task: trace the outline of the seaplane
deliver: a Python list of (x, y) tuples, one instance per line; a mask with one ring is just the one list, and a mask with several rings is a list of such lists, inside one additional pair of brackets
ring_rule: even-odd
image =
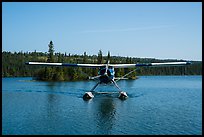
[[(90, 79), (97, 79), (98, 81), (94, 87), (83, 95), (83, 99), (88, 100), (94, 98), (94, 91), (98, 85), (103, 84), (107, 85), (112, 84), (118, 89), (118, 94), (119, 92), (118, 98), (123, 100), (127, 98), (128, 96), (126, 92), (122, 90), (121, 89), (116, 82), (117, 81), (121, 79), (135, 71), (137, 67), (154, 67), (173, 66), (182, 66), (191, 64), (192, 63), (188, 61), (186, 62), (174, 62), (156, 63), (146, 63), (128, 64), (110, 64), (110, 63), (109, 59), (106, 64), (78, 64), (60, 63), (56, 63), (38, 62), (27, 62), (24, 64), (29, 65), (37, 65), (46, 66), (65, 67), (75, 67), (94, 68), (99, 68), (98, 75), (93, 77), (90, 77)], [(135, 68), (135, 69), (129, 72), (122, 77), (120, 78), (115, 78), (115, 72), (114, 68)]]

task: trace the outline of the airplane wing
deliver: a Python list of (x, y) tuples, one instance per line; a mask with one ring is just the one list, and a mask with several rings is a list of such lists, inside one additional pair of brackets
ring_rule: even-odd
[[(192, 63), (190, 62), (167, 62), (163, 63), (146, 63), (130, 64), (108, 64), (108, 66), (116, 68), (126, 68), (143, 67), (149, 67), (166, 66), (179, 66), (188, 65)], [(38, 62), (27, 62), (24, 64), (29, 65), (33, 65), (50, 66), (56, 66), (73, 67), (82, 67), (93, 68), (106, 67), (107, 64), (77, 64), (61, 63), (54, 63)]]
[(59, 66), (70, 67), (84, 67), (95, 68), (104, 67), (107, 65), (105, 64), (76, 64), (62, 63), (53, 63), (39, 62), (27, 62), (24, 64), (29, 65), (34, 65), (49, 66), (57, 66), (61, 67)]
[(116, 68), (127, 68), (142, 67), (146, 67), (144, 66), (149, 67), (155, 67), (159, 66), (157, 67), (164, 66), (179, 66), (188, 65), (192, 63), (190, 62), (166, 62), (164, 63), (143, 63), (139, 64), (141, 63), (135, 64), (109, 64), (109, 66)]

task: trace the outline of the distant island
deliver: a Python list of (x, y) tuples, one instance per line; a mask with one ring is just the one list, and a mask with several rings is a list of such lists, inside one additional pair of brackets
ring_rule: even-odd
[[(2, 77), (32, 77), (37, 80), (50, 81), (66, 81), (87, 80), (90, 76), (94, 76), (98, 75), (98, 69), (83, 68), (69, 67), (56, 67), (34, 66), (28, 66), (24, 63), (29, 61), (46, 62), (54, 62), (71, 63), (75, 64), (76, 63), (80, 63), (97, 64), (106, 63), (108, 58), (112, 64), (123, 63), (141, 63), (162, 62), (185, 61), (187, 60), (179, 60), (165, 59), (165, 60), (150, 58), (143, 58), (127, 57), (115, 56), (111, 56), (109, 51), (107, 56), (104, 56), (101, 50), (99, 50), (98, 55), (87, 55), (86, 51), (82, 55), (62, 53), (54, 53), (54, 45), (52, 41), (48, 44), (48, 52), (42, 53), (44, 52), (21, 52), (23, 51), (13, 53), (5, 51), (2, 52)], [(202, 75), (202, 61), (190, 61), (193, 63), (192, 65), (176, 67), (156, 67), (148, 68), (142, 67), (127, 77), (127, 79), (135, 79), (141, 75)], [(115, 76), (120, 78), (135, 68), (117, 68)]]

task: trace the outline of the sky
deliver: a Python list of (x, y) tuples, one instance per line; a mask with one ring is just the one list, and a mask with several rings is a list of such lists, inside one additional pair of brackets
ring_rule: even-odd
[(89, 55), (98, 55), (99, 50), (102, 50), (103, 55), (107, 55), (109, 50), (112, 56), (165, 59), (178, 59), (198, 61), (202, 61), (202, 2), (2, 2), (2, 51), (19, 52), (34, 52), (35, 50), (38, 52), (48, 52), (48, 45), (51, 40), (53, 41), (55, 52), (75, 54), (81, 55), (85, 52)]

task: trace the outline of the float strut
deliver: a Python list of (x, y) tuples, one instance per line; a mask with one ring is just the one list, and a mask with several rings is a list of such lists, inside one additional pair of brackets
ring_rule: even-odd
[(113, 80), (112, 79), (113, 84), (119, 89), (119, 94), (118, 98), (122, 100), (126, 99), (128, 97), (126, 92), (122, 91), (115, 81)]

